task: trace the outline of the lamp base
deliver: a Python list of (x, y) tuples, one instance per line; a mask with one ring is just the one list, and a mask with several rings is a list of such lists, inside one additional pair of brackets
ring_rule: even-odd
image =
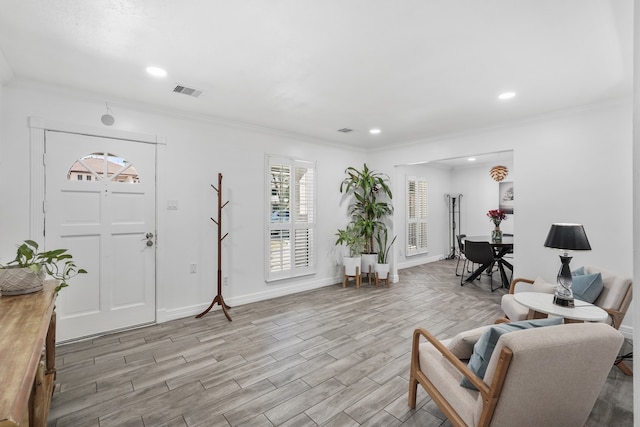
[(574, 307), (574, 299), (572, 298), (566, 298), (558, 295), (554, 295), (553, 302), (554, 304), (565, 307)]

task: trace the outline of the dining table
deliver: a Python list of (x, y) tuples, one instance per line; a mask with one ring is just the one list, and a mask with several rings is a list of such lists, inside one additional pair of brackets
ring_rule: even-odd
[(476, 236), (466, 236), (463, 241), (488, 242), (491, 246), (494, 252), (494, 261), (490, 263), (482, 264), (464, 281), (466, 282), (470, 282), (476, 279), (485, 271), (492, 268), (496, 263), (500, 272), (502, 287), (509, 288), (510, 286), (509, 280), (507, 276), (506, 269), (507, 269), (513, 272), (513, 265), (508, 261), (503, 256), (513, 252), (513, 236), (503, 236), (501, 240), (495, 240), (489, 235), (480, 235)]

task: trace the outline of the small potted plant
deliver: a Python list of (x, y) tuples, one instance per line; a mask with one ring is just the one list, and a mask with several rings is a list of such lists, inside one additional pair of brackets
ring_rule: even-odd
[(391, 248), (395, 241), (397, 237), (397, 235), (393, 237), (391, 243), (387, 244), (388, 240), (388, 233), (387, 228), (382, 228), (384, 229), (378, 231), (376, 235), (376, 240), (378, 247), (378, 251), (377, 262), (375, 266), (375, 270), (378, 278), (379, 279), (387, 280), (390, 268), (389, 263), (389, 256)]
[(4, 265), (0, 265), (0, 294), (5, 295), (20, 295), (39, 291), (43, 289), (44, 278), (48, 275), (59, 282), (55, 290), (57, 292), (68, 285), (68, 280), (77, 275), (86, 273), (86, 270), (77, 267), (71, 254), (65, 249), (56, 249), (42, 252), (38, 252), (39, 246), (34, 240), (26, 240), (18, 247), (15, 259)]
[(345, 269), (345, 275), (350, 276), (358, 276), (360, 273), (361, 255), (365, 246), (365, 238), (353, 223), (351, 223), (344, 229), (339, 229), (336, 234), (337, 238), (335, 245), (339, 245), (343, 244), (349, 248), (349, 256), (343, 256), (343, 262)]

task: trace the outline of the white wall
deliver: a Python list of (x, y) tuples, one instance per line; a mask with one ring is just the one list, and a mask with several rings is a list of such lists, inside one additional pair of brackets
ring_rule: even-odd
[[(460, 220), (457, 234), (465, 234), (469, 236), (490, 234), (494, 227), (493, 223), (486, 215), (488, 211), (499, 207), (499, 183), (492, 179), (489, 174), (490, 169), (496, 164), (480, 164), (470, 167), (456, 168), (452, 170), (452, 194), (462, 194)], [(506, 166), (509, 170), (509, 174), (504, 182), (514, 182), (514, 188), (517, 193), (517, 172), (514, 168), (510, 159), (500, 160), (500, 164)], [(513, 234), (516, 215), (508, 214), (506, 220), (502, 221), (500, 227), (503, 232)]]
[[(550, 225), (554, 222), (578, 222), (584, 225), (593, 250), (586, 252), (575, 252), (572, 266), (594, 264), (629, 276), (633, 274), (632, 253), (632, 150), (631, 104), (622, 102), (538, 118), (540, 119), (443, 138), (423, 141), (409, 146), (377, 151), (370, 155), (370, 166), (384, 171), (402, 164), (458, 157), (476, 153), (514, 150), (513, 170), (517, 172), (514, 229), (517, 258), (514, 276), (535, 278), (541, 276), (553, 282), (560, 265), (557, 253), (542, 246)], [(624, 325), (630, 328), (632, 315), (628, 314)], [(401, 223), (402, 219), (396, 215), (394, 222)]]
[[(229, 285), (222, 289), (226, 302), (232, 306), (296, 291), (337, 283), (341, 280), (336, 262), (335, 231), (346, 224), (346, 205), (342, 205), (338, 189), (346, 166), (363, 163), (364, 152), (325, 145), (283, 134), (260, 132), (236, 126), (219, 125), (208, 121), (178, 116), (118, 100), (108, 100), (116, 121), (112, 129), (145, 134), (155, 134), (166, 138), (166, 145), (160, 148), (158, 169), (157, 282), (159, 297), (158, 320), (189, 316), (205, 309), (215, 294), (217, 265), (216, 226), (209, 218), (217, 215), (217, 199), (210, 184), (217, 184), (217, 172), (223, 173), (224, 199), (231, 201), (224, 211), (223, 224), (228, 235), (223, 246), (223, 274), (229, 277)], [(0, 119), (4, 124), (0, 130), (0, 194), (4, 203), (0, 212), (0, 261), (14, 257), (15, 245), (29, 236), (29, 132), (27, 121), (29, 116), (40, 117), (46, 121), (63, 122), (78, 126), (94, 126), (97, 132), (104, 128), (99, 119), (104, 112), (104, 97), (20, 82), (3, 87), (0, 91)], [(277, 155), (317, 161), (318, 222), (317, 227), (317, 274), (297, 279), (266, 284), (264, 278), (265, 154)], [(179, 211), (166, 210), (167, 200), (178, 200)], [(189, 274), (189, 263), (198, 263), (198, 274)]]
[[(394, 231), (398, 236), (394, 251), (395, 258), (394, 271), (397, 275), (397, 269), (418, 265), (440, 259), (449, 252), (449, 230), (447, 226), (448, 208), (444, 195), (449, 192), (451, 184), (451, 174), (449, 170), (427, 164), (425, 165), (399, 166), (393, 170), (394, 206)], [(428, 218), (427, 229), (427, 237), (428, 253), (419, 255), (406, 256), (406, 238), (407, 232), (405, 219), (407, 203), (406, 180), (409, 175), (427, 179)]]

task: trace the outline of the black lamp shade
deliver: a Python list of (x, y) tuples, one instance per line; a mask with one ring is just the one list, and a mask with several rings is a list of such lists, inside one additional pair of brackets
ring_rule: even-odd
[(544, 244), (545, 247), (567, 250), (592, 250), (582, 224), (556, 223), (552, 224)]

